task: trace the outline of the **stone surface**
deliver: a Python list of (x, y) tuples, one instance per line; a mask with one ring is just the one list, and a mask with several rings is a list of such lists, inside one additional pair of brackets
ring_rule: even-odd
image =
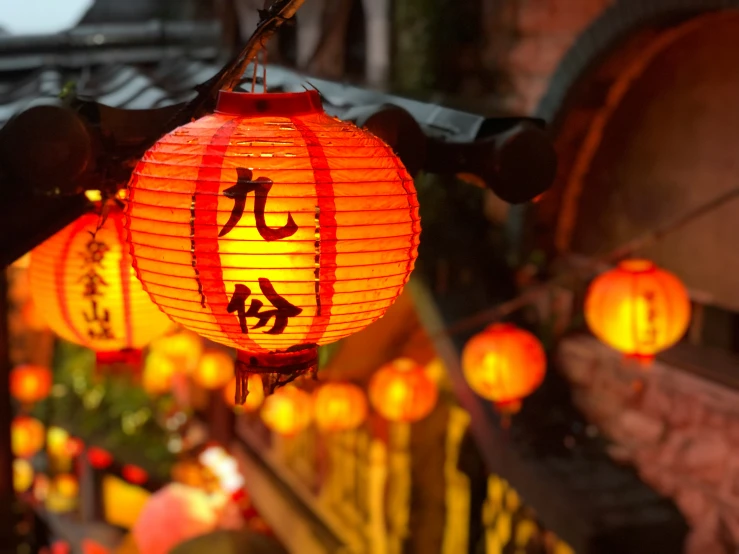
[(586, 415), (613, 443), (607, 450), (616, 461), (634, 464), (643, 480), (661, 494), (671, 497), (685, 516), (692, 528), (685, 552), (689, 554), (720, 554), (737, 552), (739, 545), (739, 392), (684, 372), (679, 368), (656, 362), (649, 371), (640, 372), (637, 381), (642, 384), (641, 390), (635, 390), (633, 368), (622, 362), (620, 356), (591, 337), (573, 337), (563, 341), (557, 356), (559, 368), (573, 386), (573, 400)]

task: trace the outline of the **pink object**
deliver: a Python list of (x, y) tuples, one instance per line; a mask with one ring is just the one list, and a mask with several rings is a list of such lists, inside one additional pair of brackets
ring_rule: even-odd
[(137, 521), (132, 530), (133, 537), (139, 551), (146, 554), (166, 554), (180, 543), (190, 539), (216, 530), (218, 523), (218, 512), (206, 493), (200, 490), (173, 482), (151, 496), (141, 512)]

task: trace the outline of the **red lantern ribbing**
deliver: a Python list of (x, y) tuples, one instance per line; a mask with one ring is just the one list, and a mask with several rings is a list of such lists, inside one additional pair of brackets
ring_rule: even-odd
[(238, 403), (245, 401), (248, 373), (272, 374), (272, 388), (316, 367), (318, 345), (330, 343), (354, 333), (381, 317), (402, 291), (414, 266), (420, 230), (417, 198), (412, 179), (397, 156), (383, 141), (347, 122), (330, 117), (323, 111), (317, 91), (303, 93), (273, 94), (220, 93), (216, 113), (179, 128), (159, 140), (136, 167), (129, 188), (127, 222), (131, 252), (138, 275), (154, 301), (177, 322), (207, 338), (240, 350), (236, 366)]

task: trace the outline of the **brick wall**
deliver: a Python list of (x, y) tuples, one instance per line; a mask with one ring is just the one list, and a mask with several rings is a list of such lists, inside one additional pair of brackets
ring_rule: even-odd
[(501, 80), (502, 109), (515, 113), (532, 114), (539, 102), (549, 86), (550, 81), (559, 63), (578, 37), (602, 12), (612, 0), (511, 0), (504, 2), (488, 1), (489, 6), (485, 15), (485, 35), (487, 39), (483, 52), (483, 62), (490, 67), (494, 67)]
[(613, 441), (610, 450), (612, 457), (622, 462), (635, 465), (644, 481), (663, 495), (673, 498), (692, 528), (686, 547), (686, 554), (726, 554), (736, 552), (739, 545), (739, 392), (704, 379), (665, 363), (656, 362), (648, 369), (623, 360), (619, 354), (590, 337), (581, 336), (563, 340), (558, 351), (558, 367), (571, 383), (575, 403), (595, 425)]

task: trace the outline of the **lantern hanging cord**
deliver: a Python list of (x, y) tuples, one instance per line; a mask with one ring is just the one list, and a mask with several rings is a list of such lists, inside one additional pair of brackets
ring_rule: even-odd
[[(143, 145), (142, 154), (152, 146), (160, 137), (176, 128), (213, 111), (220, 91), (233, 91), (240, 83), (249, 63), (254, 60), (259, 52), (266, 49), (266, 45), (280, 27), (291, 20), (306, 0), (273, 0), (270, 6), (263, 10), (259, 10), (260, 22), (242, 50), (235, 56), (212, 78), (196, 87), (198, 94), (194, 99), (186, 103), (151, 139), (148, 144)], [(264, 87), (266, 91), (266, 67)]]
[(691, 209), (662, 225), (647, 231), (631, 240), (600, 256), (585, 258), (585, 265), (574, 270), (565, 271), (550, 280), (532, 287), (516, 297), (453, 323), (437, 334), (449, 336), (475, 329), (503, 318), (530, 304), (546, 293), (573, 277), (581, 277), (583, 269), (591, 273), (597, 273), (639, 250), (652, 245), (676, 231), (681, 229), (739, 197), (739, 187), (735, 187)]

